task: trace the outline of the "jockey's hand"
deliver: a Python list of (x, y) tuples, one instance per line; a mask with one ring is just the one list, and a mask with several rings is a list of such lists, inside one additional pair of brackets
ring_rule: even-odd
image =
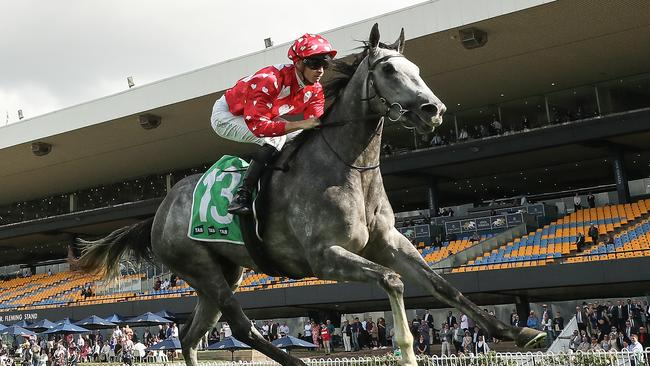
[(303, 124), (302, 130), (303, 129), (311, 129), (316, 127), (320, 125), (320, 120), (317, 118), (311, 118), (301, 121)]
[(309, 118), (309, 119), (298, 121), (292, 122), (288, 122), (285, 126), (285, 130), (287, 133), (300, 130), (305, 130), (314, 128), (320, 125), (320, 120), (317, 118)]

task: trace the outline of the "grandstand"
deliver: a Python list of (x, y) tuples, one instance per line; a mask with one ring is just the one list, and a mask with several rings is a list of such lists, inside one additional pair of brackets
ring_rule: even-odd
[[(643, 200), (631, 204), (623, 204), (580, 210), (570, 214), (546, 226), (528, 234), (490, 252), (469, 261), (466, 266), (453, 269), (453, 272), (502, 269), (529, 266), (546, 265), (559, 260), (564, 256), (574, 255), (578, 250), (576, 243), (578, 233), (585, 235), (586, 242), (592, 242), (593, 247), (584, 252), (583, 256), (567, 258), (565, 262), (570, 263), (591, 260), (587, 254), (593, 252), (613, 255), (608, 259), (615, 259), (625, 257), (646, 255), (641, 249), (648, 249), (647, 244), (642, 248), (636, 240), (634, 249), (640, 252), (624, 254), (620, 252), (632, 247), (626, 230), (630, 222), (635, 222), (641, 218), (647, 220), (649, 200)], [(614, 233), (617, 228), (625, 230), (615, 236), (616, 245), (593, 243), (591, 237), (587, 236), (587, 231), (592, 223), (597, 225), (600, 234), (607, 236)], [(638, 233), (634, 232), (634, 240)]]
[[(413, 243), (428, 264), (452, 263), (438, 271), (478, 304), (516, 303), (520, 313), (525, 313), (528, 302), (569, 300), (621, 294), (644, 295), (650, 280), (646, 267), (650, 262), (650, 65), (650, 4), (631, 1), (511, 1), (477, 8), (465, 1), (444, 0), (426, 3), (324, 33), (344, 54), (349, 54), (377, 20), (387, 38), (394, 38), (402, 25), (407, 30), (406, 56), (420, 66), (422, 77), (449, 107), (442, 127), (424, 139), (394, 125), (386, 126), (382, 174), (394, 210), (404, 217), (399, 230), (413, 229)], [(187, 317), (194, 305), (195, 291), (186, 284), (154, 290), (154, 280), (171, 273), (140, 268), (122, 274), (118, 285), (72, 271), (64, 261), (77, 250), (70, 245), (76, 237), (95, 238), (153, 215), (167, 189), (185, 176), (200, 173), (223, 153), (247, 156), (252, 149), (220, 139), (210, 131), (209, 116), (212, 104), (235, 79), (265, 63), (284, 61), (284, 44), (250, 55), (0, 128), (0, 275), (0, 315), (38, 314), (38, 318), (116, 314), (134, 315), (157, 306)], [(371, 286), (308, 279), (298, 280), (274, 277), (245, 270), (237, 297), (246, 310), (258, 318), (312, 316), (389, 309), (384, 293)], [(490, 39), (484, 47), (468, 50), (458, 40), (458, 30), (472, 26), (486, 31)], [(525, 233), (462, 261), (459, 255), (516, 227)], [(407, 282), (406, 303), (410, 308), (443, 306)], [(592, 222), (597, 225), (602, 239), (612, 235), (615, 243), (593, 242), (587, 234), (583, 252), (575, 246), (577, 233), (585, 233)], [(31, 156), (30, 143), (43, 140), (56, 146), (48, 156)], [(136, 121), (143, 113), (162, 117), (157, 129), (143, 130)], [(454, 210), (454, 218), (437, 216), (441, 207)], [(458, 232), (445, 232), (445, 222), (458, 222)], [(80, 292), (89, 286), (100, 291), (88, 298)], [(543, 207), (544, 212), (533, 211), (522, 197)], [(587, 208), (586, 195), (595, 196), (595, 207)], [(582, 197), (582, 208), (574, 208), (575, 193)], [(503, 129), (489, 127), (496, 118)]]

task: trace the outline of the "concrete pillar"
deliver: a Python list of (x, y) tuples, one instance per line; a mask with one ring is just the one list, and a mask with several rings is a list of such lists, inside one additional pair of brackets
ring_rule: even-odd
[(526, 326), (526, 322), (530, 312), (530, 305), (526, 296), (516, 296), (515, 301), (516, 311), (519, 317), (519, 326)]
[(70, 213), (78, 211), (77, 210), (78, 204), (78, 200), (76, 194), (77, 193), (73, 193), (69, 195), (69, 211)]
[(439, 207), (439, 195), (437, 181), (435, 178), (432, 178), (427, 188), (427, 199), (428, 207), (432, 216), (437, 216)]

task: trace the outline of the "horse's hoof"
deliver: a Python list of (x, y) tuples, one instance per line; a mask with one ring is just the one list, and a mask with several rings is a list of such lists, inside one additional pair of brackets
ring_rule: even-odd
[(516, 343), (518, 347), (529, 348), (540, 348), (544, 345), (547, 336), (546, 332), (541, 331), (528, 328), (522, 328), (522, 329), (516, 338)]

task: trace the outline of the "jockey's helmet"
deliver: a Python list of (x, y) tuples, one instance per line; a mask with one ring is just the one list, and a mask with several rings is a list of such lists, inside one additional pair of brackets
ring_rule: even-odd
[(319, 35), (306, 33), (295, 41), (288, 51), (288, 57), (295, 64), (298, 60), (310, 58), (316, 56), (320, 56), (325, 59), (329, 59), (334, 58), (337, 53), (326, 39)]

